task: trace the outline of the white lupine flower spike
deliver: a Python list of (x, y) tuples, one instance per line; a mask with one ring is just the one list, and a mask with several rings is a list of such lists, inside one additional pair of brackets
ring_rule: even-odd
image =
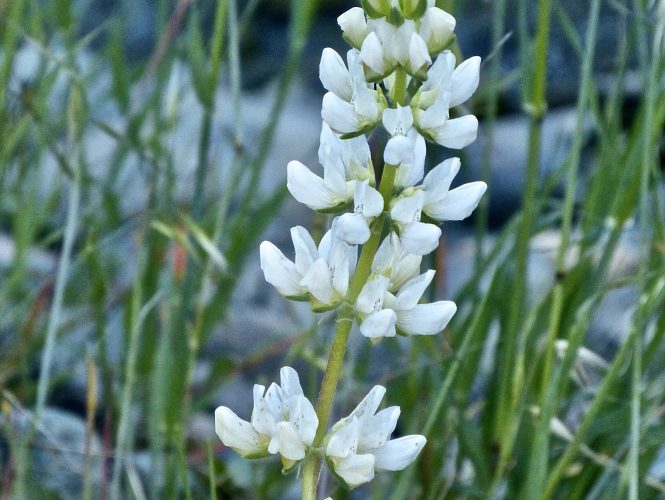
[[(317, 432), (319, 420), (328, 421), (336, 386), (342, 372), (347, 338), (354, 324), (372, 344), (386, 337), (438, 334), (445, 329), (458, 307), (451, 301), (422, 302), (424, 293), (433, 281), (435, 270), (421, 271), (422, 257), (436, 250), (442, 233), (438, 222), (463, 220), (474, 211), (487, 188), (484, 182), (470, 182), (450, 189), (461, 165), (458, 157), (443, 161), (426, 174), (427, 140), (452, 149), (462, 149), (477, 138), (478, 120), (471, 114), (460, 116), (450, 110), (468, 101), (479, 85), (480, 58), (474, 56), (458, 64), (449, 48), (454, 41), (455, 18), (435, 6), (434, 0), (361, 0), (362, 9), (355, 6), (336, 19), (350, 48), (344, 57), (328, 47), (322, 52), (318, 75), (326, 91), (321, 108), (322, 125), (318, 158), (323, 171), (318, 173), (297, 160), (287, 164), (287, 188), (297, 201), (318, 212), (334, 215), (318, 246), (306, 228), (297, 226), (291, 229), (295, 257), (291, 261), (273, 244), (264, 240), (260, 247), (260, 263), (266, 280), (288, 299), (309, 301), (315, 313), (339, 308), (335, 336), (317, 404), (318, 415), (303, 393), (295, 370), (282, 367), (279, 384), (253, 386), (254, 407), (250, 421), (245, 421), (224, 405), (215, 411), (216, 430), (223, 443), (248, 459), (280, 454), (284, 470), (291, 470), (302, 459), (303, 495), (314, 499), (322, 458), (345, 488), (354, 488), (371, 481), (377, 472), (402, 470), (415, 460), (427, 441), (423, 435), (412, 435), (390, 440), (400, 414), (399, 406), (377, 411), (386, 389), (376, 385), (349, 416), (339, 421), (325, 434), (323, 428)], [(375, 169), (367, 135), (381, 124), (388, 134), (384, 150), (372, 152), (384, 163)]]
[(233, 449), (245, 458), (258, 458), (272, 454), (280, 454), (285, 471), (292, 468), (296, 462), (304, 458), (306, 451), (313, 441), (318, 425), (318, 419), (311, 402), (304, 396), (296, 371), (287, 366), (280, 369), (280, 385), (273, 383), (266, 391), (264, 386), (256, 384), (253, 390), (254, 406), (250, 422), (241, 419), (229, 408), (220, 405), (215, 412), (215, 424), (216, 432), (224, 444)]
[(326, 444), (325, 451), (327, 463), (334, 474), (346, 488), (354, 488), (372, 480), (376, 471), (397, 471), (405, 468), (414, 461), (426, 443), (425, 437), (420, 435), (412, 435), (389, 441), (390, 436), (395, 429), (400, 413), (400, 408), (395, 406), (376, 412), (386, 391), (384, 387), (376, 385), (348, 417), (342, 419), (333, 426), (325, 440)]

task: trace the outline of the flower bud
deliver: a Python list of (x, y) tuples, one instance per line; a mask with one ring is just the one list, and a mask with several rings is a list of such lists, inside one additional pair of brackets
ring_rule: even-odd
[(430, 55), (433, 56), (439, 53), (448, 47), (453, 42), (454, 38), (453, 32), (456, 24), (455, 18), (451, 15), (441, 9), (434, 7), (427, 9), (422, 19), (419, 33), (427, 45)]
[(358, 7), (354, 7), (344, 13), (338, 17), (337, 21), (343, 32), (344, 39), (352, 46), (359, 50), (367, 34), (367, 22), (363, 10)]
[(391, 8), (390, 1), (388, 0), (361, 0), (361, 4), (363, 9), (367, 14), (371, 18), (376, 19), (387, 16)]
[(406, 19), (417, 20), (421, 18), (427, 10), (428, 4), (427, 0), (399, 0), (399, 4), (403, 15)]

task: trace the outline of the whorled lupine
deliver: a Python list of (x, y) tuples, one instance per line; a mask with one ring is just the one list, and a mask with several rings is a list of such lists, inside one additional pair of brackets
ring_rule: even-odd
[[(441, 235), (440, 222), (461, 220), (472, 214), (486, 189), (484, 182), (472, 182), (450, 189), (461, 163), (457, 157), (445, 160), (425, 174), (427, 141), (460, 150), (477, 138), (478, 120), (472, 115), (451, 118), (451, 109), (467, 101), (479, 85), (480, 58), (473, 57), (456, 66), (456, 58), (447, 48), (454, 42), (455, 17), (434, 6), (434, 0), (361, 0), (362, 8), (354, 7), (337, 18), (344, 37), (351, 46), (344, 59), (332, 49), (324, 49), (318, 74), (325, 89), (321, 113), (323, 121), (318, 158), (323, 170), (321, 176), (297, 160), (287, 165), (287, 188), (296, 200), (320, 213), (335, 215), (318, 246), (307, 230), (299, 226), (290, 229), (296, 258), (292, 261), (270, 242), (263, 242), (260, 247), (261, 267), (267, 280), (287, 299), (309, 301), (314, 312), (338, 309), (337, 327), (315, 411), (303, 394), (293, 369), (282, 368), (282, 386), (273, 385), (265, 394), (263, 386), (255, 386), (255, 405), (250, 422), (245, 422), (224, 406), (216, 412), (217, 432), (224, 443), (249, 459), (279, 453), (287, 470), (302, 460), (302, 498), (315, 499), (321, 461), (345, 487), (352, 488), (371, 481), (377, 471), (401, 470), (413, 462), (425, 444), (425, 437), (417, 435), (390, 440), (400, 412), (398, 406), (377, 411), (386, 389), (376, 385), (352, 413), (325, 433), (352, 323), (358, 325), (361, 334), (373, 343), (395, 336), (432, 335), (442, 332), (457, 310), (451, 301), (421, 302), (435, 270), (421, 271), (422, 257), (437, 249)], [(387, 136), (380, 168), (373, 164), (367, 134), (382, 126)]]

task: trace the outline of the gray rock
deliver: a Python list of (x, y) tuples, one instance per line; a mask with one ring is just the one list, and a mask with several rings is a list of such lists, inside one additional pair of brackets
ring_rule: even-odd
[(43, 498), (42, 495), (53, 494), (60, 498), (80, 498), (83, 493), (87, 465), (93, 493), (98, 490), (101, 480), (101, 446), (99, 438), (94, 431), (89, 437), (89, 456), (86, 457), (86, 422), (78, 416), (58, 409), (46, 407), (39, 422), (34, 422), (34, 415), (26, 410), (13, 409), (9, 417), (5, 416), (0, 417), (0, 438), (15, 445), (31, 431), (32, 425), (37, 427), (29, 448), (28, 477), (28, 495), (32, 498)]

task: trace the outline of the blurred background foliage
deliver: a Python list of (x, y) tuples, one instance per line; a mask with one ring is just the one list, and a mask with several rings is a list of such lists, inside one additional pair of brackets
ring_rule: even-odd
[[(244, 463), (215, 437), (211, 412), (222, 403), (249, 417), (252, 383), (269, 383), (285, 363), (297, 366), (307, 394), (315, 399), (334, 319), (283, 301), (264, 281), (258, 268), (257, 243), (268, 237), (289, 254), (288, 228), (299, 223), (322, 235), (328, 221), (296, 207), (285, 194), (285, 165), (293, 158), (314, 166), (320, 124), (319, 56), (324, 46), (346, 51), (335, 18), (354, 3), (347, 0), (199, 0), (0, 0), (0, 490), (3, 498), (297, 498), (297, 476), (282, 477), (276, 459)], [(457, 55), (483, 57), (481, 88), (470, 106), (481, 121), (479, 140), (464, 154), (462, 180), (488, 179), (489, 192), (472, 222), (444, 227), (444, 246), (428, 263), (439, 271), (432, 297), (456, 300), (459, 312), (443, 336), (388, 341), (374, 348), (355, 334), (334, 414), (344, 416), (375, 382), (389, 386), (388, 404), (402, 406), (399, 433), (425, 433), (429, 442), (418, 462), (402, 473), (379, 476), (369, 487), (342, 492), (329, 477), (322, 480), (322, 498), (665, 498), (665, 220), (663, 172), (665, 103), (665, 5), (662, 1), (450, 0), (436, 3), (457, 16)], [(371, 138), (380, 154), (380, 138)]]

